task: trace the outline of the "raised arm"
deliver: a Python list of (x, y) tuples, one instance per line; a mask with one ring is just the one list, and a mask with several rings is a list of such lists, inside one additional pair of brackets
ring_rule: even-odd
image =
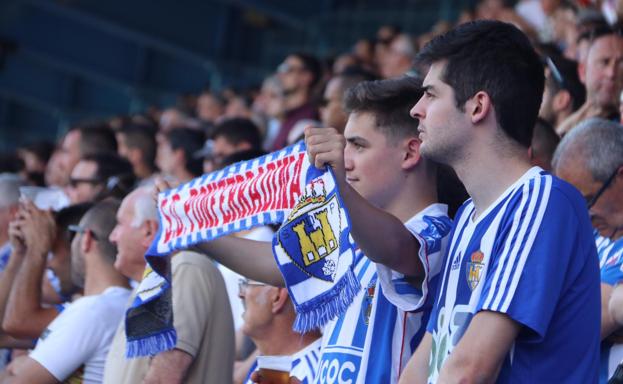
[(232, 236), (226, 236), (211, 241), (202, 243), (192, 247), (197, 251), (208, 255), (215, 260), (230, 269), (248, 278), (275, 286), (284, 286), (283, 278), (273, 256), (271, 243), (244, 239)]
[(56, 231), (54, 221), (50, 214), (39, 210), (31, 203), (27, 203), (19, 213), (17, 221), (23, 235), (26, 251), (22, 265), (17, 274), (8, 301), (3, 322), (3, 329), (12, 336), (19, 338), (37, 338), (49, 323), (59, 314), (55, 308), (45, 308), (41, 306), (42, 290), (42, 279), (46, 264), (47, 255), (52, 246)]
[[(408, 231), (400, 220), (391, 214), (371, 204), (346, 182), (344, 161), (345, 137), (332, 128), (312, 128), (308, 127), (305, 131), (305, 138), (310, 161), (318, 168), (322, 168), (328, 165), (333, 169), (341, 195), (350, 217), (353, 237), (366, 256), (370, 259), (408, 276), (422, 277), (424, 273), (423, 265), (417, 255), (419, 251), (419, 243), (412, 233)], [(414, 255), (406, 258), (405, 255)]]

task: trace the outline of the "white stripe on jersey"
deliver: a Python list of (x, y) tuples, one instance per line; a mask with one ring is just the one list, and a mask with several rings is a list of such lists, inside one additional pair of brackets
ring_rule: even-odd
[(507, 312), (509, 308), (512, 298), (519, 282), (520, 277), (523, 271), (526, 261), (539, 230), (547, 205), (552, 183), (552, 176), (545, 176), (544, 178), (535, 178), (535, 186), (534, 190), (540, 191), (540, 181), (544, 179), (545, 183), (543, 195), (539, 201), (538, 211), (531, 229), (529, 233), (528, 238), (521, 246), (523, 251), (520, 257), (519, 263), (514, 273), (510, 288), (505, 300), (500, 309), (501, 312)]

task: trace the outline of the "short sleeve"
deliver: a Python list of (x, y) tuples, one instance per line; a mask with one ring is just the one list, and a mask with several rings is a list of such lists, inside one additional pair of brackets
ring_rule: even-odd
[[(177, 333), (177, 341), (176, 348), (188, 353), (194, 358), (197, 354), (204, 336), (204, 332), (210, 311), (212, 292), (213, 288), (209, 281), (209, 277), (202, 268), (189, 262), (183, 261), (173, 267), (172, 287), (174, 322), (174, 326)], [(174, 257), (173, 263), (175, 263), (175, 257), (180, 257), (180, 255)]]
[(420, 283), (415, 283), (414, 279), (391, 269), (381, 264), (377, 264), (377, 271), (384, 295), (389, 301), (403, 311), (416, 311), (430, 307), (439, 279), (439, 275), (442, 265), (449, 233), (451, 229), (451, 220), (446, 216), (434, 216), (422, 215), (408, 222), (406, 226), (419, 243), (418, 257), (423, 265), (425, 275)]
[(50, 324), (37, 344), (34, 350), (30, 353), (30, 357), (35, 360), (51, 373), (55, 378), (62, 382), (73, 374), (76, 370), (93, 356), (98, 351), (102, 331), (97, 319), (92, 319), (90, 315), (83, 316), (88, 308), (83, 307), (65, 311)]
[(535, 178), (531, 183), (524, 185), (521, 198), (511, 217), (505, 219), (497, 234), (491, 255), (485, 282), (476, 311), (487, 310), (504, 313), (535, 332), (539, 341), (545, 335), (562, 292), (568, 280), (572, 280), (593, 256), (597, 265), (595, 245), (586, 212), (581, 210), (578, 202), (581, 198), (577, 192), (569, 187), (564, 189), (558, 186), (552, 186), (553, 177)]

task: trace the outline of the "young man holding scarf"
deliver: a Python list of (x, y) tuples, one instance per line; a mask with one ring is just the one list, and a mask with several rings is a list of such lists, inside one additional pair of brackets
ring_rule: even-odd
[[(417, 122), (409, 117), (409, 108), (418, 99), (420, 82), (413, 78), (406, 78), (362, 83), (349, 90), (345, 99), (349, 119), (343, 136), (331, 128), (306, 128), (306, 144), (311, 163), (320, 168), (331, 167), (350, 218), (352, 235), (359, 248), (354, 256), (354, 273), (361, 286), (353, 301), (342, 315), (330, 321), (324, 329), (322, 355), (316, 382), (331, 382), (337, 380), (356, 383), (373, 382), (396, 382), (403, 366), (421, 339), (431, 306), (430, 293), (436, 290), (437, 276), (442, 263), (442, 250), (451, 225), (445, 206), (437, 203), (436, 166), (420, 157), (416, 126)], [(228, 237), (200, 244), (198, 248), (234, 270), (252, 279), (282, 286), (283, 282), (269, 245)], [(372, 347), (382, 358), (371, 358)]]

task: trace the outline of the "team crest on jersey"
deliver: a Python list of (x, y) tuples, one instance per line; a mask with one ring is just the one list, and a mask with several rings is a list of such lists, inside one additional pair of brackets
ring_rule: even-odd
[(366, 325), (369, 325), (369, 320), (371, 315), (372, 309), (372, 305), (375, 293), (376, 287), (376, 278), (374, 278), (369, 284), (365, 290), (364, 295), (363, 304), (361, 308), (361, 314), (363, 318)]
[(278, 233), (278, 241), (285, 252), (295, 265), (310, 276), (323, 280), (332, 282), (336, 275), (339, 256), (339, 242), (341, 223), (340, 205), (336, 193), (328, 196), (322, 180), (311, 182), (301, 198), (290, 214), (287, 220)]
[(483, 261), (484, 255), (481, 251), (477, 251), (471, 254), (471, 262), (468, 261), (466, 271), (467, 277), (467, 281), (469, 288), (473, 291), (478, 285), (481, 279), (484, 265)]

